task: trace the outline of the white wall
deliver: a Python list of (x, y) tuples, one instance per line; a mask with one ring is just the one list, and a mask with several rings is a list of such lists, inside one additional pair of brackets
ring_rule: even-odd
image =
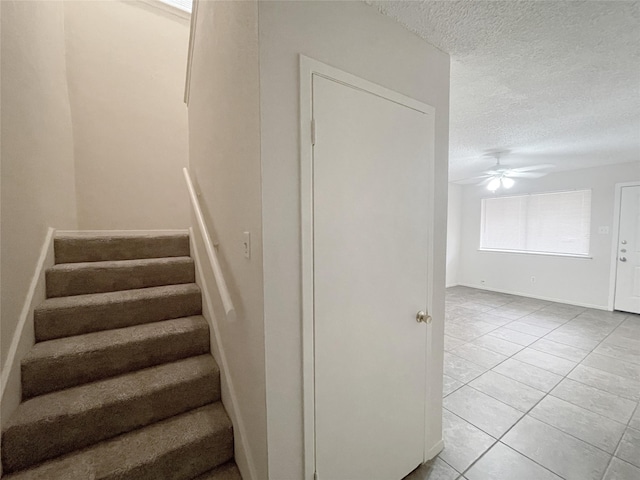
[[(237, 397), (238, 412), (246, 431), (234, 430), (236, 460), (244, 478), (251, 479), (251, 469), (255, 470), (256, 479), (268, 479), (265, 389), (261, 193), (258, 38), (258, 7), (255, 1), (230, 2), (218, 1), (199, 3), (192, 64), (189, 106), (190, 170), (201, 192), (200, 198), (208, 227), (219, 242), (218, 252), (237, 312), (237, 320), (233, 323), (227, 323), (219, 304), (214, 310), (220, 326), (221, 339)], [(245, 259), (242, 244), (244, 231), (251, 233), (251, 259)], [(234, 417), (227, 389), (223, 384), (223, 400), (230, 414)], [(209, 271), (206, 276), (207, 283), (213, 290), (215, 283)], [(216, 290), (210, 293), (215, 300), (218, 294)], [(236, 417), (233, 425), (239, 426)], [(272, 479), (283, 478), (271, 475)]]
[[(0, 3), (1, 19), (1, 152), (1, 185), (0, 214), (2, 219), (0, 238), (1, 289), (0, 310), (0, 361), (3, 383), (1, 414), (3, 425), (20, 402), (20, 360), (34, 343), (33, 324), (27, 314), (24, 330), (19, 330), (20, 317), (49, 226), (70, 229), (77, 228), (76, 195), (74, 174), (72, 125), (66, 79), (63, 14), (63, 4), (56, 1), (36, 2), (4, 1)], [(8, 355), (14, 336), (17, 341), (13, 364), (8, 364)], [(35, 303), (44, 299), (44, 289), (37, 288), (34, 295)]]
[(32, 2), (2, 1), (1, 104), (2, 130), (1, 215), (2, 219), (1, 238), (2, 285), (1, 314), (1, 366), (5, 364), (7, 353), (36, 263), (49, 226), (71, 229), (77, 227), (72, 125), (66, 79), (63, 7), (62, 2), (52, 1)]
[[(546, 299), (567, 303), (606, 309), (609, 295), (614, 201), (614, 187), (616, 183), (626, 182), (640, 179), (640, 162), (555, 173), (535, 180), (519, 180), (508, 194), (519, 194), (592, 188), (592, 206), (590, 259), (582, 258), (507, 253), (483, 252), (478, 250), (480, 230), (480, 199), (492, 196), (485, 188), (474, 186), (463, 186), (462, 227), (462, 237), (460, 267), (460, 284)], [(598, 226), (609, 226), (610, 234), (598, 234)], [(536, 283), (531, 282), (532, 275), (536, 278)]]
[(79, 229), (149, 229), (186, 228), (189, 223), (188, 202), (181, 171), (188, 163), (188, 124), (186, 107), (183, 102), (184, 84), (189, 33), (189, 20), (142, 2), (102, 1), (64, 1), (68, 79), (74, 130)]
[(447, 223), (447, 246), (446, 269), (446, 286), (448, 287), (457, 285), (459, 280), (460, 256), (462, 225), (462, 186), (451, 183), (448, 186)]
[[(436, 142), (435, 191), (436, 207), (434, 299), (433, 350), (442, 352), (445, 272), (449, 72), (449, 57), (362, 2), (259, 2), (260, 34), (260, 110), (262, 122), (262, 153), (265, 317), (269, 463), (270, 479), (303, 479), (301, 288), (299, 104), (298, 78), (300, 53), (414, 98), (436, 108)], [(429, 430), (440, 438), (441, 383), (434, 385), (430, 398), (436, 418)], [(433, 363), (435, 371), (442, 370), (441, 358)]]

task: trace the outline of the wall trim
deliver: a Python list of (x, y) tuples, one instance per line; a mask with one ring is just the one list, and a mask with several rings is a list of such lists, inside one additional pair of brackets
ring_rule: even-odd
[(184, 103), (188, 106), (189, 104), (190, 94), (191, 76), (195, 43), (196, 35), (197, 19), (199, 0), (192, 0), (192, 10), (190, 22), (190, 32), (187, 56), (185, 80), (184, 99)]
[(535, 299), (577, 306), (601, 310), (608, 310), (607, 306), (599, 305), (577, 302), (559, 298), (533, 295), (510, 290), (505, 290), (487, 287), (484, 285), (480, 285), (468, 283), (459, 283), (458, 286), (462, 286), (472, 288), (494, 292), (520, 296)]
[[(234, 443), (236, 437), (242, 448), (241, 450), (235, 449), (236, 462), (244, 477), (248, 476), (247, 480), (257, 480), (255, 464), (248, 444), (246, 431), (231, 373), (229, 368), (221, 338), (218, 322), (214, 312), (213, 302), (210, 293), (204, 274), (202, 262), (195, 239), (193, 227), (188, 229), (191, 253), (196, 267), (196, 282), (200, 287), (203, 298), (203, 315), (213, 330), (210, 347), (212, 354), (220, 366), (221, 381), (227, 388), (223, 390), (223, 403), (232, 421), (234, 436)], [(226, 390), (228, 398), (224, 394)]]
[(634, 182), (615, 183), (613, 223), (611, 234), (611, 259), (608, 304), (608, 310), (614, 311), (616, 281), (618, 261), (618, 252), (620, 217), (622, 188), (627, 187), (640, 186), (640, 181), (632, 181)]
[[(21, 401), (20, 366), (21, 360), (35, 343), (33, 324), (33, 309), (46, 298), (45, 275), (46, 269), (54, 265), (53, 239), (56, 233), (54, 228), (49, 227), (41, 248), (40, 252), (23, 305), (16, 328), (14, 332), (5, 363), (0, 376), (0, 403), (4, 417), (8, 416)], [(30, 319), (32, 328), (26, 328)]]

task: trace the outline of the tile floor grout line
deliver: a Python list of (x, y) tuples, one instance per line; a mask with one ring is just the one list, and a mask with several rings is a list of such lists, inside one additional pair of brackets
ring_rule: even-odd
[[(461, 473), (464, 475), (487, 453), (495, 446), (495, 443), (501, 443), (522, 455), (524, 457), (539, 465), (554, 474), (564, 479), (564, 477), (546, 467), (522, 452), (516, 449), (501, 441), (513, 428), (517, 425), (543, 400), (548, 396), (548, 392), (539, 400), (528, 410), (510, 427), (502, 434), (492, 446), (487, 449), (470, 465)], [(472, 423), (465, 419), (464, 420), (472, 425)], [(484, 432), (484, 431), (475, 425), (474, 426)]]
[(627, 426), (624, 431), (622, 435), (618, 441), (614, 450), (614, 452), (608, 462), (602, 477), (603, 480), (606, 475), (606, 474), (610, 467), (613, 460), (613, 458), (620, 458), (615, 455), (617, 452), (621, 442), (624, 437), (627, 428), (630, 428)]
[[(629, 427), (630, 422), (634, 415), (636, 410), (640, 407), (640, 402), (636, 402), (636, 408), (632, 414), (622, 435), (618, 441), (613, 453), (609, 459), (609, 460), (601, 478), (604, 479), (609, 469), (614, 458), (619, 458), (616, 454), (624, 436), (626, 433), (626, 431)], [(620, 325), (626, 321), (626, 316), (616, 327), (612, 332), (611, 332), (593, 349), (591, 353), (596, 349), (610, 336), (615, 332)]]
[(475, 460), (464, 470), (458, 473), (462, 476), (467, 472), (468, 472), (470, 468), (498, 443), (500, 442), (500, 438), (497, 438), (481, 429), (469, 421), (452, 411), (443, 407), (448, 412), (455, 416), (464, 422), (468, 423), (474, 427), (490, 437), (494, 440), (488, 448)]
[[(564, 378), (575, 382), (585, 386), (590, 387), (595, 389), (617, 397), (635, 402), (639, 404), (638, 400), (631, 399), (627, 397), (622, 396), (592, 385), (583, 382), (569, 377), (570, 374), (580, 365), (584, 367), (591, 368), (601, 371), (607, 374), (617, 376), (625, 379), (628, 377), (624, 377), (597, 368), (586, 365), (582, 365), (582, 362), (600, 346), (609, 336), (613, 334), (618, 327), (625, 321), (627, 317), (624, 317), (624, 320), (619, 323), (614, 330), (613, 330), (606, 336), (592, 349), (587, 352), (589, 352), (585, 358), (576, 364), (576, 366), (565, 375)], [(553, 395), (552, 394), (553, 391), (562, 381), (555, 386), (550, 390), (548, 394), (554, 396), (554, 398), (560, 398)], [(579, 407), (581, 406), (569, 401), (567, 402)], [(585, 409), (593, 413), (597, 413), (587, 409)]]
[[(606, 473), (607, 469), (608, 469), (613, 457), (614, 457), (618, 447), (619, 443), (622, 439), (624, 435), (624, 431), (618, 442), (618, 444), (614, 450), (614, 452), (612, 453), (607, 452), (598, 447), (594, 445), (569, 433), (565, 432), (559, 428), (544, 421), (534, 417), (532, 417), (532, 418), (552, 427), (578, 440), (594, 447), (600, 450), (609, 455), (610, 455), (609, 462), (608, 460), (607, 466), (604, 471), (603, 474), (602, 478), (604, 478), (604, 476)], [(553, 396), (551, 393), (557, 386), (558, 384), (562, 382), (562, 380), (552, 388), (549, 392), (545, 394), (545, 396), (531, 409), (524, 416), (529, 415), (530, 411), (536, 406), (543, 400), (548, 396)], [(612, 334), (616, 330), (614, 329), (595, 346), (590, 352), (591, 353)], [(563, 380), (569, 378), (568, 376), (580, 365), (581, 365), (582, 361), (580, 362), (578, 362), (565, 376), (564, 374)], [(564, 400), (566, 402), (583, 409), (595, 414), (600, 415), (595, 412), (591, 412), (591, 410), (585, 409), (585, 408), (578, 405), (576, 405), (572, 402), (571, 402)], [(619, 322), (621, 323), (617, 325), (619, 326), (622, 322)], [(554, 398), (558, 398), (559, 397), (555, 397), (554, 395)], [(619, 397), (621, 396), (617, 395), (615, 395)], [(520, 419), (519, 421), (515, 424), (519, 423)], [(575, 319), (578, 315), (577, 316), (573, 318)], [(606, 417), (602, 416), (605, 418), (608, 418)], [(638, 408), (637, 405), (636, 408)], [(521, 417), (524, 418), (524, 417), (525, 416)], [(569, 379), (572, 380), (574, 379)], [(577, 382), (580, 383), (582, 382)], [(607, 392), (610, 393), (612, 392)], [(625, 397), (620, 397), (623, 398)], [(622, 422), (617, 422), (620, 423)]]
[[(563, 360), (570, 361), (575, 364), (566, 374), (560, 375), (539, 366), (523, 362), (522, 363), (536, 367), (557, 375), (563, 378), (558, 383), (547, 392), (544, 392), (528, 385), (527, 386), (543, 393), (544, 395), (528, 410), (508, 429), (488, 448), (459, 475), (463, 476), (466, 475), (472, 467), (490, 451), (494, 448), (497, 443), (501, 443), (509, 448), (513, 448), (502, 442), (502, 439), (517, 425), (535, 408), (546, 398), (550, 396), (554, 398), (560, 398), (552, 395), (552, 391), (564, 380), (569, 378), (568, 376), (580, 365), (587, 367), (586, 365), (582, 365), (582, 362), (613, 334), (629, 317), (625, 316), (618, 322), (613, 329), (600, 340), (591, 349), (587, 349), (545, 338), (546, 336), (561, 327), (568, 324), (573, 321), (581, 315), (588, 311), (588, 309), (583, 309), (583, 310), (548, 332), (537, 340), (519, 350), (511, 355), (507, 355), (505, 359), (492, 367), (490, 367), (482, 374), (466, 382), (460, 381), (461, 384), (459, 387), (447, 394), (447, 397), (464, 386), (468, 386), (474, 390), (484, 394), (493, 399), (499, 402), (512, 407), (520, 413), (522, 413), (522, 411), (506, 403), (501, 400), (478, 390), (469, 384), (489, 371), (499, 374), (500, 373), (492, 370), (505, 361), (513, 357), (526, 348), (532, 348), (532, 349), (555, 357)], [(531, 346), (541, 339), (578, 349), (588, 353), (578, 362), (550, 353), (541, 351), (536, 349)], [(624, 433), (620, 438), (612, 454), (603, 450), (599, 447), (595, 446), (588, 442), (564, 431), (542, 420), (540, 420), (534, 417), (530, 417), (545, 424), (557, 430), (599, 450), (610, 456), (609, 460), (604, 470), (603, 476), (606, 474), (615, 455), (619, 447), (620, 443), (624, 437)], [(581, 384), (604, 392), (610, 395), (635, 402), (636, 404), (634, 411), (629, 418), (626, 424), (620, 422), (616, 422), (625, 426), (625, 433), (627, 428), (631, 428), (631, 422), (637, 410), (640, 409), (640, 403), (636, 400), (630, 399), (596, 387), (584, 383), (573, 379), (569, 379)], [(459, 339), (464, 341), (454, 349), (466, 344), (472, 343), (478, 339), (502, 327), (519, 320), (531, 314), (529, 313), (498, 327), (471, 340)], [(563, 477), (550, 469), (532, 459), (518, 450), (514, 450), (536, 464), (558, 476)], [(576, 407), (581, 408), (589, 412), (600, 416), (608, 420), (612, 420), (607, 417), (566, 400), (560, 399)], [(447, 353), (484, 368), (488, 368), (485, 366), (477, 363), (472, 360), (459, 356), (447, 350)], [(448, 410), (452, 414), (483, 432), (488, 433), (478, 427), (471, 422)], [(500, 352), (494, 352), (490, 349), (485, 348), (479, 345), (474, 345), (477, 347), (495, 353), (505, 355)], [(603, 355), (603, 356), (624, 362), (625, 361), (615, 357), (611, 357), (607, 355)], [(610, 372), (598, 369), (597, 367), (591, 367), (608, 374), (615, 375)], [(544, 306), (534, 311), (540, 311), (547, 307)], [(510, 379), (524, 385), (525, 384), (514, 379)], [(490, 434), (488, 435), (493, 439), (497, 438)], [(490, 314), (491, 310), (482, 313)], [(459, 380), (453, 377), (455, 381), (459, 381)], [(627, 378), (616, 375), (624, 379)], [(522, 334), (527, 332), (518, 332)], [(527, 334), (529, 335), (538, 337), (535, 335)], [(457, 337), (450, 335), (455, 338)], [(456, 472), (458, 471), (454, 468)]]
[[(490, 370), (492, 370), (501, 364), (508, 360), (512, 358), (523, 350), (530, 347), (535, 341), (530, 344), (526, 346), (522, 347), (524, 348), (517, 352), (516, 352), (510, 356), (509, 356), (497, 364), (491, 367), (489, 367), (487, 371)], [(487, 368), (486, 366), (478, 364), (472, 360), (467, 359), (449, 351), (446, 353), (448, 353), (462, 359), (472, 363), (475, 365), (481, 366), (483, 368)], [(540, 368), (551, 373), (561, 376), (560, 374), (556, 374), (555, 372), (551, 372), (548, 370), (543, 368), (536, 365), (529, 364), (528, 362), (525, 362), (518, 359), (513, 359), (519, 361), (520, 361), (525, 364), (533, 366), (537, 368)], [(488, 334), (497, 329), (495, 329), (480, 336), (488, 335)], [(574, 319), (573, 318), (569, 320), (568, 319), (567, 323)], [(474, 379), (470, 380), (469, 382), (474, 380), (476, 378), (478, 378), (479, 377), (475, 377)], [(563, 325), (559, 325), (556, 329), (564, 325), (563, 323)], [(555, 329), (549, 332), (545, 336), (555, 330)], [(576, 367), (574, 366), (570, 371), (569, 373)], [(537, 340), (544, 338), (544, 335), (543, 337), (539, 337), (539, 339)], [(524, 333), (522, 332), (517, 332), (520, 333)], [(555, 357), (558, 358), (562, 358), (560, 357)], [(501, 328), (503, 327), (499, 327), (497, 328)], [(532, 335), (530, 336), (534, 336), (536, 335)], [(468, 342), (466, 343), (470, 343), (472, 342)], [(457, 348), (459, 347), (456, 347), (453, 349)], [(546, 352), (542, 352), (540, 353), (544, 353)], [(597, 347), (598, 346), (594, 347), (597, 348)], [(515, 321), (518, 319), (514, 320)], [(445, 322), (446, 324), (446, 319)], [(481, 337), (476, 337), (479, 338)], [(481, 348), (483, 347), (478, 347)], [(483, 374), (479, 375), (480, 376)], [(510, 323), (512, 323), (511, 321)], [(529, 333), (528, 335), (530, 335)], [(513, 343), (512, 341), (511, 343)], [(558, 343), (557, 341), (556, 343)], [(462, 346), (461, 344), (460, 346)], [(567, 361), (569, 361), (568, 359)], [(499, 373), (498, 371), (497, 373)], [(533, 386), (532, 388), (534, 388)], [(576, 365), (577, 367), (577, 364)], [(568, 373), (567, 374), (568, 376)], [(565, 376), (566, 378), (566, 375)]]
[[(544, 392), (543, 391), (544, 395), (525, 412), (523, 414), (520, 418), (499, 437), (497, 439), (492, 445), (488, 448), (474, 461), (460, 474), (464, 477), (468, 471), (487, 453), (494, 447), (496, 443), (502, 443), (501, 441), (515, 426), (519, 424), (521, 420), (527, 416), (531, 411), (532, 410), (549, 395), (550, 391), (548, 392)], [(542, 465), (535, 460), (531, 458), (523, 453), (519, 451), (514, 449), (508, 445), (503, 443), (503, 444), (522, 455), (526, 458), (530, 460), (543, 468), (544, 468), (554, 474), (562, 478), (564, 478), (543, 465)], [(481, 431), (486, 433), (492, 437), (492, 438), (496, 438), (497, 437), (495, 437), (471, 422), (457, 415), (449, 410), (446, 411), (449, 411), (460, 418), (464, 421), (472, 425), (477, 428)], [(516, 352), (511, 356), (506, 359), (502, 362), (500, 362), (500, 364), (509, 359), (520, 352)], [(494, 370), (492, 368), (487, 371), (492, 370)], [(566, 374), (565, 376), (562, 378), (566, 378)], [(561, 381), (557, 383), (559, 383), (563, 380), (559, 380)], [(552, 426), (551, 426), (553, 428), (557, 428)], [(555, 388), (555, 386), (551, 388)], [(562, 431), (558, 429), (558, 430), (562, 432)], [(462, 388), (462, 385), (461, 387), (458, 388)], [(472, 388), (474, 387), (469, 386)], [(569, 372), (568, 371), (567, 376)], [(523, 382), (518, 382), (521, 383)], [(500, 402), (503, 403), (505, 402)]]
[(634, 410), (628, 422), (627, 423), (627, 428), (633, 428), (634, 430), (638, 430), (631, 426), (631, 422), (637, 413), (640, 412), (640, 402), (637, 402), (636, 408)]
[[(622, 399), (628, 400), (632, 402), (638, 403), (640, 401), (628, 397), (613, 393), (609, 391), (604, 389), (584, 382), (567, 376), (566, 379), (567, 379), (580, 384), (600, 391), (611, 395), (616, 396)], [(591, 367), (584, 365), (577, 365), (582, 366), (587, 368), (591, 368), (610, 375), (619, 377), (625, 380), (631, 380), (626, 377), (624, 377), (605, 371), (594, 368), (596, 367)]]
[[(546, 397), (551, 396), (551, 392), (555, 387), (555, 386), (548, 392), (540, 392), (544, 393), (543, 397), (539, 400), (528, 410), (507, 430), (496, 440), (500, 442), (504, 436), (508, 434), (510, 430), (516, 426), (520, 421), (528, 415), (530, 415), (531, 411), (543, 401)], [(544, 420), (534, 417), (530, 417), (535, 420), (539, 421), (569, 436), (573, 437), (573, 438), (593, 447), (596, 448), (601, 451), (608, 455), (613, 456), (614, 456), (615, 452), (611, 453), (607, 452), (601, 448), (588, 442), (583, 439), (579, 438), (572, 434), (564, 431), (559, 428), (558, 427), (551, 424)], [(477, 425), (476, 425), (470, 421), (462, 417), (461, 417), (450, 410), (447, 410), (450, 412), (477, 428), (485, 433), (486, 433), (494, 438), (496, 438), (488, 432), (487, 432)], [(589, 410), (562, 399), (560, 399), (575, 406), (579, 408), (581, 408), (597, 415), (599, 415), (595, 412), (592, 412)], [(501, 400), (495, 399), (496, 400), (517, 410), (521, 413), (523, 411), (519, 410), (512, 406), (507, 404)], [(536, 463), (538, 463), (533, 459), (529, 457), (525, 454), (514, 449), (527, 458), (528, 458)], [(491, 447), (485, 451), (476, 461), (480, 459), (484, 454), (488, 452), (492, 447)], [(476, 463), (474, 461), (463, 474), (472, 466), (472, 465)], [(473, 389), (478, 390), (468, 384), (464, 386), (468, 386)], [(608, 420), (612, 420), (601, 415), (604, 418)], [(625, 425), (620, 422), (616, 422), (622, 425)], [(566, 374), (563, 378), (563, 379), (567, 378)], [(561, 381), (563, 381), (562, 380), (555, 385), (557, 386)], [(495, 398), (487, 394), (484, 394), (490, 396), (491, 398)], [(556, 472), (552, 472), (555, 474), (559, 476)], [(573, 369), (567, 374), (568, 375)], [(504, 444), (508, 446), (510, 445), (506, 444)], [(557, 398), (559, 397), (555, 397), (553, 398)], [(530, 387), (533, 388), (535, 387)], [(485, 392), (480, 392), (483, 393)]]

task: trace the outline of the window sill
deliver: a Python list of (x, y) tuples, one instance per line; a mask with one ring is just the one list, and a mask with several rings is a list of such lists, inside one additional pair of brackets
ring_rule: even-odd
[(501, 253), (515, 254), (532, 255), (543, 256), (564, 257), (586, 259), (593, 259), (593, 257), (589, 255), (559, 253), (541, 252), (526, 251), (514, 250), (490, 249), (484, 248), (478, 248), (478, 251), (482, 252)]

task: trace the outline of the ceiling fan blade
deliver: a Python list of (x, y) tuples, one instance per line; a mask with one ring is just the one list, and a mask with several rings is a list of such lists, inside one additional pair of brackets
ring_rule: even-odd
[(519, 171), (510, 171), (505, 175), (506, 177), (515, 178), (539, 178), (547, 175), (549, 173), (547, 172), (529, 172), (527, 171), (523, 172)]
[(518, 172), (525, 172), (534, 171), (538, 170), (551, 169), (555, 168), (555, 165), (551, 164), (537, 164), (539, 165), (534, 165), (522, 167), (518, 167), (511, 169), (511, 171)]
[(464, 179), (456, 181), (454, 183), (463, 185), (470, 184), (475, 184), (484, 180), (491, 177), (492, 176), (486, 175), (479, 175), (481, 176), (477, 176)]

